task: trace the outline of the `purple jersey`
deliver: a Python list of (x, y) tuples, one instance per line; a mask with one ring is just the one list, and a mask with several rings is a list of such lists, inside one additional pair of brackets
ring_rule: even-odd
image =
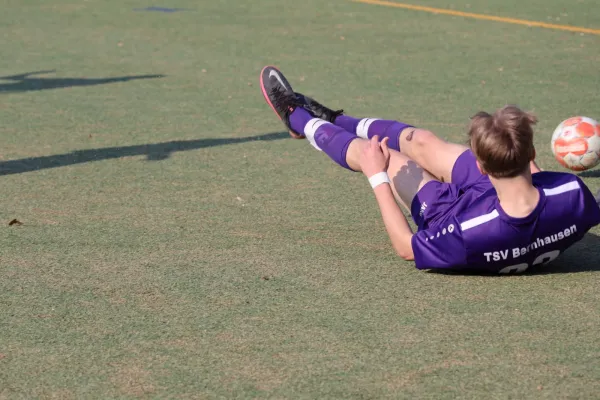
[(488, 178), (480, 174), (475, 165), (472, 153), (468, 151), (459, 157), (453, 170), (452, 183), (429, 182), (420, 190), (412, 204), (412, 211), (419, 230), (411, 239), (417, 269), (468, 269), (503, 273), (522, 272), (531, 266), (548, 263), (573, 244), (582, 238), (590, 228), (600, 223), (600, 209), (591, 192), (577, 176), (568, 173), (542, 172), (533, 175), (533, 183), (540, 193), (539, 203), (529, 216), (522, 218), (509, 217), (503, 210), (496, 193)]

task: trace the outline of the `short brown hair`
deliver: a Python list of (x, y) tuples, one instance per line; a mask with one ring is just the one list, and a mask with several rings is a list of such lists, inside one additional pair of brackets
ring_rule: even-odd
[(471, 118), (471, 123), (469, 129), (469, 137), (472, 150), (477, 158), (483, 171), (495, 178), (503, 178), (514, 177), (526, 171), (530, 161), (534, 159), (535, 155), (532, 126), (537, 123), (537, 117), (513, 105), (509, 105), (497, 110), (493, 115), (486, 112), (480, 112)]

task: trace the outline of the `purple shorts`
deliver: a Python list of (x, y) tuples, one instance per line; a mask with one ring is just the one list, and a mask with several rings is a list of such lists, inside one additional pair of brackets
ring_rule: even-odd
[[(451, 183), (445, 183), (434, 180), (427, 183), (418, 191), (413, 200), (411, 206), (411, 212), (414, 220), (419, 230), (421, 230), (436, 226), (448, 217), (453, 215), (452, 211), (459, 202), (469, 201), (473, 198), (478, 194), (493, 188), (489, 179), (486, 175), (482, 175), (479, 171), (476, 164), (476, 159), (471, 150), (467, 150), (457, 158), (452, 170)], [(464, 196), (468, 193), (475, 196)]]

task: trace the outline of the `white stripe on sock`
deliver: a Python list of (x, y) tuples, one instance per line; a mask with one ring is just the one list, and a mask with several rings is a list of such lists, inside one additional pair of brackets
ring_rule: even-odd
[(358, 136), (365, 139), (369, 139), (368, 136), (368, 130), (370, 126), (373, 122), (377, 120), (378, 119), (372, 118), (364, 118), (366, 119), (361, 119), (357, 127), (357, 132), (356, 132)]
[(317, 150), (322, 151), (320, 147), (316, 143), (314, 136), (319, 127), (325, 124), (328, 124), (328, 122), (324, 120), (316, 118), (312, 118), (305, 126), (304, 131), (306, 137), (312, 146), (316, 148)]

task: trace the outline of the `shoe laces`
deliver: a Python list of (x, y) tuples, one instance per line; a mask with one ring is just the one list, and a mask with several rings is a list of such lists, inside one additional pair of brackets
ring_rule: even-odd
[(272, 88), (270, 92), (270, 96), (274, 104), (278, 108), (283, 108), (289, 111), (296, 106), (300, 105), (298, 100), (294, 94), (287, 91), (282, 86), (277, 86)]

